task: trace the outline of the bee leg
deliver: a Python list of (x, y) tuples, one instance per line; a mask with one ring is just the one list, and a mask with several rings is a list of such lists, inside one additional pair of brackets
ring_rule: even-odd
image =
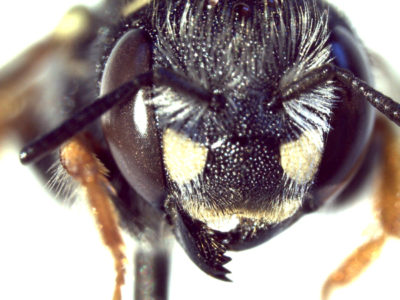
[[(86, 74), (86, 65), (81, 62), (76, 49), (81, 49), (97, 37), (97, 16), (91, 14), (87, 8), (79, 6), (71, 9), (64, 17), (54, 31), (44, 39), (30, 47), (10, 63), (0, 69), (0, 141), (6, 138), (11, 133), (16, 133), (24, 143), (43, 133), (43, 121), (38, 112), (48, 108), (48, 103), (43, 103), (49, 87), (45, 85), (51, 78), (47, 78), (49, 65), (54, 65), (53, 60), (58, 63), (64, 60), (69, 60), (64, 63), (66, 67), (64, 71), (69, 74), (65, 76), (65, 82), (70, 78), (78, 79)], [(63, 99), (64, 96), (61, 91), (59, 95), (51, 95), (50, 99)], [(57, 90), (63, 91), (63, 89), (57, 85)]]
[(135, 300), (141, 300), (150, 299), (163, 300), (168, 299), (168, 285), (170, 265), (170, 248), (168, 245), (164, 245), (160, 242), (155, 245), (153, 244), (149, 245), (145, 243), (142, 246), (141, 242), (135, 253), (134, 262), (135, 260), (135, 291), (134, 289)]
[(0, 139), (12, 131), (16, 132), (21, 136), (23, 140), (30, 140), (35, 136), (40, 133), (40, 131), (32, 113), (37, 107), (40, 102), (42, 97), (41, 93), (43, 88), (40, 84), (40, 78), (43, 74), (44, 70), (44, 65), (48, 64), (54, 55), (62, 52), (64, 55), (71, 52), (72, 46), (78, 42), (86, 32), (82, 30), (66, 30), (71, 19), (84, 23), (84, 18), (88, 19), (88, 16), (84, 15), (84, 10), (72, 9), (64, 18), (56, 29), (46, 38), (32, 46), (19, 55), (8, 65), (1, 69), (0, 78), (0, 107), (2, 108), (0, 114)]
[[(35, 72), (39, 66), (47, 57), (57, 47), (57, 43), (52, 39), (48, 38), (32, 47), (20, 55), (16, 61), (2, 68), (0, 75), (0, 140), (12, 131), (16, 131), (23, 137), (28, 138), (36, 134), (37, 126), (36, 127), (31, 113), (37, 103), (37, 99), (40, 98), (39, 91), (35, 84)], [(24, 123), (19, 121), (24, 119)]]
[(356, 278), (378, 257), (383, 246), (386, 240), (386, 236), (387, 235), (383, 234), (378, 237), (365, 243), (357, 249), (343, 262), (341, 266), (328, 277), (323, 286), (321, 294), (321, 299), (325, 300), (328, 299), (333, 290), (337, 288), (345, 285), (350, 283)]
[(113, 257), (117, 274), (113, 300), (121, 300), (121, 287), (124, 283), (125, 266), (126, 258), (124, 252), (124, 244), (118, 228), (118, 219), (111, 198), (115, 193), (114, 189), (106, 177), (108, 171), (91, 150), (88, 144), (84, 139), (82, 135), (78, 135), (65, 143), (60, 150), (60, 156), (61, 164), (70, 175), (81, 184), (81, 186), (85, 189), (92, 213), (98, 225), (98, 229), (105, 245), (109, 248)]
[(399, 158), (400, 146), (400, 141), (389, 124), (380, 122), (378, 129), (384, 141), (382, 163), (379, 176), (379, 182), (376, 200), (376, 211), (383, 231), (376, 237), (367, 242), (354, 251), (343, 263), (338, 269), (329, 276), (324, 285), (322, 291), (322, 299), (328, 299), (331, 293), (336, 288), (348, 284), (360, 275), (379, 255), (388, 237), (400, 237), (400, 162)]
[(399, 158), (400, 148), (400, 138), (390, 126), (386, 123), (382, 125), (382, 135), (384, 139), (384, 145), (383, 160), (381, 170), (378, 194), (376, 207), (382, 227), (385, 233), (390, 236), (400, 238), (400, 162)]

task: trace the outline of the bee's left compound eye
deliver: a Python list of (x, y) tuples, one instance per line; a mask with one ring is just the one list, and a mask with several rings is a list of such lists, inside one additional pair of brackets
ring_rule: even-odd
[[(155, 202), (163, 196), (164, 186), (164, 179), (162, 169), (162, 160), (153, 109), (145, 105), (144, 100), (149, 96), (150, 90), (141, 89), (133, 99), (128, 99), (113, 107), (102, 119), (104, 133), (110, 149), (115, 160), (124, 177), (135, 190), (149, 202)], [(151, 42), (148, 36), (141, 29), (134, 29), (127, 32), (120, 38), (112, 50), (106, 63), (101, 83), (101, 93), (106, 94), (116, 89), (124, 83), (145, 72), (149, 71), (151, 63)]]

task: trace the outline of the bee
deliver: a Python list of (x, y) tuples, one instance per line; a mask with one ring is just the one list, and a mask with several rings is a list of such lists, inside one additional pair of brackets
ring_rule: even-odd
[[(263, 280), (259, 283), (264, 282), (262, 283), (266, 282), (264, 281), (273, 282), (269, 280), (265, 280), (264, 278), (268, 275), (264, 274), (267, 273), (268, 267), (264, 268), (262, 273), (260, 274), (262, 275), (255, 275), (251, 273), (249, 273), (249, 270), (248, 269), (242, 270), (243, 274), (249, 276), (249, 274), (250, 274), (254, 277), (256, 277)], [(258, 261), (267, 260), (271, 265), (271, 257), (274, 257), (273, 261), (278, 259), (278, 256), (276, 255), (274, 256), (270, 251), (268, 256), (268, 254), (262, 255), (262, 254), (258, 257)], [(284, 257), (283, 261), (286, 263), (292, 259), (294, 259), (292, 257), (288, 257), (291, 252), (292, 254), (292, 251), (288, 252), (285, 252), (288, 254)], [(275, 243), (273, 242), (277, 239), (281, 239), (282, 236), (287, 237), (287, 233), (282, 233), (282, 234), (269, 242), (268, 244)], [(231, 289), (231, 285), (217, 282), (220, 284), (224, 286), (225, 292), (225, 297), (226, 295), (226, 290)], [(243, 264), (249, 264), (250, 258), (245, 258), (244, 262), (242, 261)], [(303, 264), (303, 268), (300, 268), (303, 270), (307, 268), (307, 266), (312, 266), (313, 264), (309, 262), (308, 263), (305, 267)], [(281, 294), (277, 296), (275, 297), (277, 298), (288, 298)], [(292, 248), (294, 247), (293, 244), (290, 244), (286, 246), (286, 250), (288, 248)], [(290, 277), (291, 276), (287, 275), (286, 276), (285, 284), (287, 285), (288, 281), (291, 281), (286, 277)], [(92, 282), (91, 277), (90, 277), (85, 281), (90, 282)], [(80, 298), (92, 298), (90, 297), (82, 297), (82, 295), (81, 295), (77, 297)], [(295, 256), (297, 257), (296, 261), (301, 260), (298, 255)], [(211, 279), (209, 279), (210, 282), (206, 282), (208, 287), (210, 283), (211, 284)], [(296, 241), (299, 245), (303, 242), (300, 241)], [(246, 9), (246, 5), (244, 5), (243, 7), (242, 5), (242, 9)], [(112, 292), (110, 297), (106, 297), (106, 299), (108, 299), (112, 297)], [(303, 236), (308, 235), (309, 235), (308, 231), (306, 231), (307, 233)], [(278, 255), (283, 251), (278, 251)], [(234, 289), (235, 292), (238, 293), (238, 290)], [(209, 270), (205, 270), (207, 271), (212, 273), (213, 272)], [(282, 265), (280, 269), (281, 271), (279, 272), (282, 272)], [(298, 224), (296, 224), (292, 226), (298, 226)], [(233, 264), (236, 258), (235, 258), (233, 262), (230, 264)], [(253, 265), (257, 265), (257, 263), (253, 263)], [(266, 294), (264, 293), (261, 295), (263, 296)], [(182, 280), (182, 281), (179, 282), (187, 282)], [(197, 284), (197, 280), (192, 280), (195, 281)], [(172, 126), (174, 124), (168, 124)], [(303, 219), (299, 221), (300, 222), (302, 222)], [(272, 248), (273, 246), (274, 245), (269, 246)], [(248, 256), (251, 256), (251, 254), (248, 254)], [(291, 270), (292, 268), (288, 269), (286, 270)], [(175, 280), (172, 280), (172, 284), (174, 281)], [(215, 273), (211, 275), (216, 275)], [(171, 298), (176, 298), (172, 296)], [(353, 218), (356, 218), (354, 215)], [(297, 227), (293, 227), (292, 229), (295, 228)], [(284, 249), (284, 247), (280, 248), (283, 249)], [(247, 251), (251, 251), (253, 250), (249, 250)], [(205, 268), (203, 265), (203, 269)], [(196, 260), (195, 258), (192, 259)], [(240, 4), (243, 5), (243, 3)], [(195, 226), (195, 224), (192, 225)], [(198, 262), (197, 262), (198, 264), (200, 263)], [(95, 298), (98, 299), (98, 297)]]

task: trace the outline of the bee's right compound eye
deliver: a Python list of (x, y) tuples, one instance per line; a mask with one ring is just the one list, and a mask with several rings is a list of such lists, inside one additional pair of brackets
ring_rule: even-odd
[[(331, 130), (326, 141), (326, 145), (318, 174), (313, 187), (315, 199), (327, 199), (336, 195), (345, 187), (362, 163), (367, 153), (368, 145), (372, 131), (372, 127), (375, 112), (362, 96), (349, 93), (347, 89), (342, 89), (339, 94), (331, 119)], [(332, 19), (330, 40), (333, 62), (337, 66), (350, 71), (359, 78), (371, 84), (371, 72), (367, 54), (355, 34), (345, 24), (344, 20), (332, 11)]]
[[(102, 117), (103, 131), (115, 161), (128, 183), (143, 197), (148, 201), (157, 204), (162, 198), (165, 186), (162, 165), (162, 159), (153, 108), (145, 105), (145, 99), (150, 97), (151, 91), (147, 89), (142, 89), (131, 99), (127, 99), (114, 107)], [(106, 62), (101, 82), (101, 94), (109, 93), (136, 76), (151, 70), (151, 42), (146, 33), (139, 29), (134, 29), (125, 33), (114, 46)]]
[(369, 60), (367, 54), (364, 49), (362, 45), (356, 36), (347, 28), (344, 26), (338, 25), (331, 29), (330, 41), (335, 64), (342, 68), (350, 70), (353, 74), (367, 82), (372, 82), (371, 71), (369, 69)]

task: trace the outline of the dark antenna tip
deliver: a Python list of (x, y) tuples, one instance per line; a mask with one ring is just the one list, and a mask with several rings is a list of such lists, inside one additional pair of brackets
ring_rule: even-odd
[(35, 154), (34, 148), (33, 148), (29, 145), (22, 149), (19, 155), (20, 162), (23, 164), (27, 164), (33, 161), (38, 158)]

